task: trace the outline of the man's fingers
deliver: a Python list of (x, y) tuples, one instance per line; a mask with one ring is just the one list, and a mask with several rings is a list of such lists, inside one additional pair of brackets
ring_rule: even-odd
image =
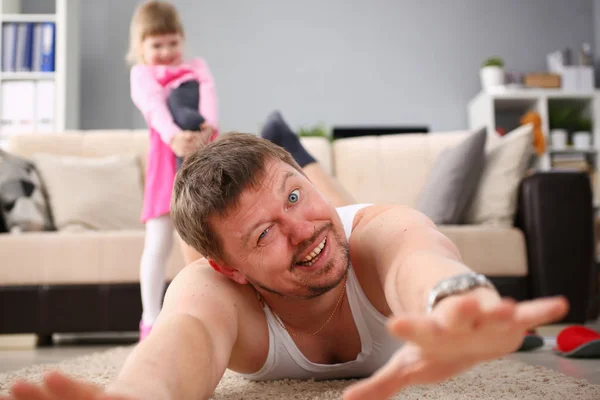
[(464, 296), (466, 297), (447, 298), (446, 302), (442, 302), (438, 305), (439, 309), (435, 313), (444, 327), (455, 333), (468, 332), (472, 330), (476, 321), (481, 317), (481, 310), (478, 298), (471, 296)]
[(524, 329), (528, 329), (553, 322), (562, 318), (568, 311), (568, 302), (563, 296), (533, 300), (520, 303), (516, 308), (515, 313), (515, 322)]
[(19, 381), (12, 386), (11, 393), (14, 399), (19, 400), (54, 400), (54, 397), (44, 393), (43, 389), (36, 385), (23, 381)]
[(398, 353), (395, 357), (371, 377), (358, 382), (352, 385), (344, 392), (343, 399), (348, 400), (376, 399), (381, 400), (387, 399), (403, 388), (408, 385), (408, 379), (411, 373), (407, 370), (409, 363), (402, 359), (401, 353)]
[(483, 311), (483, 315), (479, 324), (484, 326), (489, 325), (499, 326), (503, 324), (507, 325), (511, 323), (514, 317), (516, 309), (516, 302), (511, 299), (503, 299), (502, 301), (491, 308), (491, 309)]
[(388, 328), (393, 335), (397, 337), (426, 347), (434, 343), (441, 333), (441, 327), (434, 320), (429, 317), (423, 316), (403, 316), (394, 318), (388, 325)]
[(48, 391), (58, 398), (87, 398), (102, 391), (99, 387), (90, 383), (77, 381), (71, 378), (65, 376), (58, 372), (51, 372), (45, 376), (44, 381), (47, 387)]

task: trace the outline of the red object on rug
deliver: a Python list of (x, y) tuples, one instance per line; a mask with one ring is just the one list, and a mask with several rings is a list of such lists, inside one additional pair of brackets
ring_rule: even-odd
[(572, 326), (562, 330), (557, 337), (556, 341), (557, 345), (555, 349), (559, 354), (569, 357), (581, 357), (600, 358), (600, 333), (583, 326)]

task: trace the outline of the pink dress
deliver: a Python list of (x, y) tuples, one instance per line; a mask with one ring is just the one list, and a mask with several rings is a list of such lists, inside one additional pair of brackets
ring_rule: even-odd
[(175, 156), (169, 145), (173, 136), (181, 130), (173, 121), (172, 117), (167, 105), (167, 98), (171, 91), (182, 83), (195, 78), (200, 84), (200, 101), (199, 112), (205, 118), (206, 122), (215, 128), (215, 132), (210, 140), (214, 140), (217, 135), (217, 101), (214, 80), (206, 62), (198, 57), (189, 62), (176, 66), (155, 66), (139, 64), (132, 67), (130, 76), (132, 100), (143, 115), (149, 128), (150, 142), (147, 161), (143, 209), (141, 218), (144, 223), (148, 220), (170, 213), (170, 202), (176, 169)]

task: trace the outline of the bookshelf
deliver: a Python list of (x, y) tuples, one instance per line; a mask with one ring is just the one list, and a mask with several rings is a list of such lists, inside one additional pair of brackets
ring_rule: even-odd
[[(468, 103), (468, 122), (471, 129), (483, 126), (487, 127), (489, 131), (495, 131), (497, 127), (503, 127), (508, 132), (517, 127), (521, 116), (529, 111), (536, 111), (540, 116), (547, 145), (546, 153), (539, 158), (538, 169), (545, 170), (554, 168), (583, 170), (589, 173), (594, 193), (594, 201), (600, 205), (600, 181), (598, 157), (600, 150), (600, 91), (596, 90), (581, 92), (558, 89), (502, 89), (494, 92), (481, 92)], [(550, 111), (552, 106), (575, 106), (584, 111), (584, 115), (591, 120), (591, 147), (580, 149), (569, 146), (565, 148), (554, 148), (549, 134), (550, 130)]]
[[(497, 127), (503, 127), (508, 132), (517, 127), (521, 116), (528, 111), (535, 111), (541, 116), (542, 128), (547, 144), (547, 151), (540, 163), (546, 169), (553, 166), (553, 160), (556, 156), (561, 157), (581, 155), (593, 161), (592, 168), (597, 169), (595, 157), (600, 147), (600, 123), (596, 123), (600, 115), (600, 92), (595, 90), (587, 92), (576, 92), (557, 89), (507, 89), (494, 92), (481, 92), (468, 103), (468, 119), (470, 128), (485, 126), (491, 131), (495, 131)], [(591, 137), (591, 147), (587, 149), (577, 149), (570, 147), (563, 149), (554, 149), (549, 137), (550, 127), (550, 107), (562, 104), (574, 105), (583, 109), (592, 122)]]
[[(0, 54), (2, 58), (0, 65), (0, 147), (4, 147), (8, 138), (13, 135), (40, 132), (47, 133), (78, 129), (80, 109), (79, 90), (80, 65), (79, 48), (80, 0), (47, 0), (35, 2), (24, 0), (0, 0)], [(53, 69), (46, 63), (42, 69), (40, 50), (35, 50), (37, 46), (47, 49), (42, 42), (53, 35), (45, 33), (36, 33), (36, 29), (42, 30), (51, 24), (54, 29)], [(28, 44), (27, 51), (17, 45), (20, 26), (26, 26), (31, 31), (23, 36)], [(17, 58), (16, 52), (10, 53), (13, 48), (8, 46), (12, 38), (14, 49), (21, 49), (28, 59), (23, 63), (23, 58)], [(5, 58), (12, 54), (13, 59)]]

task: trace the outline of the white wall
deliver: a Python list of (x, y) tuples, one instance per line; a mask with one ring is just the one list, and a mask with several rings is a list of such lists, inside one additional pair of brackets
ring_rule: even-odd
[[(434, 130), (460, 129), (466, 127), (466, 103), (479, 91), (478, 70), (482, 60), (493, 53), (503, 56), (509, 69), (520, 71), (544, 70), (546, 53), (568, 46), (576, 48), (584, 41), (594, 43), (594, 8), (591, 0), (306, 0), (173, 0), (182, 15), (187, 34), (189, 55), (200, 55), (206, 58), (215, 76), (220, 102), (221, 127), (226, 130), (256, 131), (270, 109), (279, 108), (295, 127), (322, 121), (328, 124), (427, 124)], [(143, 122), (129, 100), (128, 71), (123, 59), (127, 46), (128, 21), (137, 2), (133, 0), (106, 0), (101, 2), (83, 0), (82, 5), (82, 127), (86, 129), (144, 127)]]

